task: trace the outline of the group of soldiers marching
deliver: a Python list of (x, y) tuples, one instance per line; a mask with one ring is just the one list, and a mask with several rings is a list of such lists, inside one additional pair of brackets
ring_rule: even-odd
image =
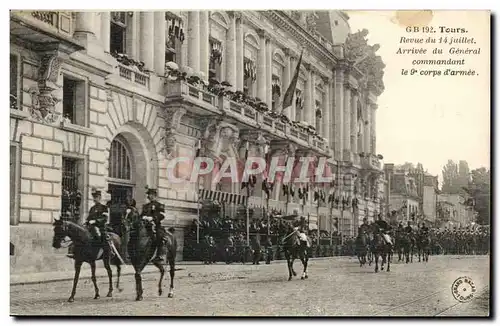
[[(165, 231), (160, 222), (165, 218), (165, 206), (157, 201), (157, 189), (147, 188), (146, 192), (148, 203), (144, 204), (140, 213), (136, 207), (136, 201), (129, 196), (126, 201), (126, 209), (122, 217), (121, 221), (124, 231), (121, 235), (122, 237), (122, 247), (127, 249), (128, 235), (129, 228), (138, 218), (149, 224), (156, 242), (157, 248), (156, 254), (152, 261), (163, 263), (165, 258), (164, 240)], [(91, 193), (94, 203), (90, 209), (87, 217), (85, 223), (91, 234), (95, 245), (100, 246), (111, 245), (109, 237), (107, 233), (116, 231), (111, 228), (109, 218), (110, 202), (106, 205), (102, 204), (102, 191), (93, 188)], [(73, 247), (70, 245), (69, 250), (68, 257), (73, 258)], [(152, 229), (154, 225), (154, 232)]]

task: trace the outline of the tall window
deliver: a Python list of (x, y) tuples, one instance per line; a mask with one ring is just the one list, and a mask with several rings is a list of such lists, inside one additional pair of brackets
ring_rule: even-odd
[(316, 100), (315, 103), (315, 127), (318, 134), (321, 134), (321, 128), (322, 114), (323, 114), (321, 109), (322, 105), (322, 103), (318, 100)]
[(168, 62), (172, 61), (173, 62), (179, 63), (180, 61), (181, 47), (185, 37), (183, 27), (183, 22), (181, 18), (169, 12), (165, 12), (165, 18), (167, 23), (166, 25), (167, 29), (165, 61)]
[(109, 164), (109, 177), (123, 181), (131, 181), (132, 178), (131, 173), (131, 162), (130, 158), (129, 153), (123, 141), (119, 139), (115, 139), (111, 144)]
[(254, 87), (257, 76), (256, 71), (256, 66), (255, 62), (251, 59), (247, 57), (244, 57), (244, 91), (246, 95), (251, 96), (255, 96), (255, 92)]
[(81, 160), (75, 158), (63, 157), (62, 164), (63, 164), (62, 175), (62, 190), (61, 213), (67, 218), (71, 219), (76, 222), (80, 221), (81, 211), (82, 193), (81, 188), (83, 185), (83, 175), (81, 172)]
[(18, 58), (16, 55), (15, 55), (11, 54), (10, 57), (10, 109), (17, 109), (19, 108), (18, 101), (19, 79)]
[(222, 43), (214, 38), (211, 37), (209, 41), (211, 50), (210, 54), (209, 69), (209, 78), (215, 78), (220, 81), (222, 77), (222, 72), (221, 68), (223, 57), (223, 50)]
[(281, 92), (281, 81), (279, 76), (274, 74), (272, 76), (272, 111), (276, 110), (280, 102)]
[(303, 106), (304, 103), (302, 90), (300, 89), (296, 89), (295, 96), (295, 102), (296, 108), (295, 117), (295, 121), (300, 121), (302, 120)]
[(80, 125), (85, 126), (86, 95), (85, 82), (81, 80), (67, 76), (63, 76), (63, 113), (64, 121), (68, 123)]
[(111, 12), (110, 40), (110, 53), (118, 53), (122, 54), (126, 52), (126, 32), (127, 28), (126, 21), (126, 12)]

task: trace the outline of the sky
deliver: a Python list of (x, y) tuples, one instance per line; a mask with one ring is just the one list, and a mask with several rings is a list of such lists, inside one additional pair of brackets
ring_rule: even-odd
[[(440, 26), (465, 27), (469, 33), (452, 36), (466, 36), (475, 38), (477, 44), (460, 45), (460, 47), (481, 47), (481, 55), (455, 56), (443, 55), (444, 59), (452, 58), (457, 59), (465, 58), (465, 69), (472, 68), (477, 71), (478, 76), (401, 76), (402, 68), (412, 69), (411, 62), (417, 55), (397, 55), (398, 48), (421, 47), (414, 44), (399, 44), (401, 36), (411, 37), (392, 11), (347, 11), (352, 33), (364, 28), (369, 29), (368, 44), (381, 44), (377, 54), (381, 56), (386, 65), (384, 78), (385, 90), (378, 100), (377, 123), (377, 152), (383, 155), (385, 163), (403, 164), (404, 162), (421, 163), (428, 172), (442, 179), (442, 168), (450, 158), (455, 161), (466, 160), (471, 170), (482, 166), (489, 167), (490, 157), (490, 39), (489, 16), (487, 12), (434, 11), (428, 26), (434, 26), (437, 30), (436, 37), (442, 36), (437, 29)], [(437, 45), (431, 44), (422, 45), (430, 52)], [(432, 55), (418, 56), (422, 59), (438, 58)], [(456, 66), (449, 66), (444, 68), (464, 69)], [(438, 68), (433, 65), (430, 69)]]

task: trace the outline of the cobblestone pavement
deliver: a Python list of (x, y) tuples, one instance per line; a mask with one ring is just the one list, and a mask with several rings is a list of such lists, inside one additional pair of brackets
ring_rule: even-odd
[[(311, 260), (307, 280), (300, 280), (301, 262), (295, 261), (295, 269), (299, 276), (288, 282), (286, 263), (274, 262), (270, 265), (235, 265), (183, 266), (183, 270), (176, 272), (175, 298), (167, 298), (169, 279), (168, 272), (164, 283), (164, 295), (160, 298), (157, 293), (158, 274), (144, 274), (144, 301), (135, 303), (135, 288), (133, 276), (129, 275), (122, 278), (123, 293), (115, 290), (113, 298), (107, 298), (107, 279), (98, 278), (101, 295), (101, 299), (95, 300), (91, 280), (82, 280), (79, 285), (74, 303), (67, 303), (72, 283), (68, 281), (39, 284), (11, 286), (11, 315), (118, 315), (122, 316), (161, 315), (236, 316), (242, 315), (273, 316), (309, 316), (313, 315), (348, 316), (489, 316), (489, 256), (431, 256), (428, 263), (415, 263), (411, 264), (393, 263), (390, 272), (382, 271), (376, 274), (373, 267), (360, 267), (354, 258), (341, 257), (319, 260)], [(474, 281), (478, 291), (473, 300), (467, 303), (460, 303), (453, 298), (451, 288), (453, 281), (461, 276), (468, 276)]]

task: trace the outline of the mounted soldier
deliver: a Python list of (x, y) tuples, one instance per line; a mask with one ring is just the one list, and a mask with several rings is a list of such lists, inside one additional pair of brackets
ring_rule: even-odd
[(312, 247), (307, 236), (305, 232), (308, 230), (307, 223), (305, 219), (305, 217), (301, 216), (299, 221), (294, 222), (293, 227), (294, 225), (294, 229), (298, 234), (299, 238), (301, 242), (305, 242), (308, 248)]
[(165, 254), (163, 237), (167, 234), (160, 222), (165, 218), (165, 206), (157, 201), (157, 189), (147, 188), (146, 192), (149, 203), (143, 205), (142, 218), (154, 224), (155, 228), (155, 239), (157, 247), (156, 254), (152, 261), (158, 263), (163, 263)]
[(378, 220), (374, 223), (375, 229), (374, 231), (381, 234), (384, 240), (387, 244), (393, 245), (392, 240), (388, 234), (387, 235), (388, 232), (391, 228), (389, 224), (385, 221), (383, 219), (382, 214), (378, 214)]
[(89, 212), (88, 216), (86, 220), (86, 224), (94, 238), (94, 242), (95, 241), (102, 244), (106, 242), (107, 238), (106, 227), (109, 217), (109, 207), (101, 203), (102, 197), (101, 191), (94, 188), (92, 190), (92, 196), (95, 204), (91, 208)]
[(358, 234), (367, 234), (370, 226), (369, 227), (368, 221), (366, 217), (365, 218), (364, 216), (362, 225), (359, 226), (358, 230)]

